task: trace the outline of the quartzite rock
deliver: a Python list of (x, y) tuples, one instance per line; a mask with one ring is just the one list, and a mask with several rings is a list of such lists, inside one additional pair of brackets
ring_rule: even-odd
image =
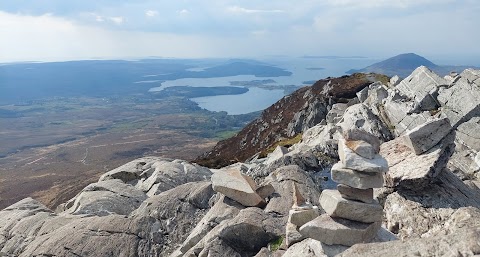
[(294, 224), (299, 227), (319, 216), (319, 211), (317, 206), (311, 206), (310, 208), (300, 209), (293, 209), (289, 211), (289, 215), (288, 222)]
[(346, 141), (346, 144), (348, 148), (349, 148), (362, 157), (369, 159), (373, 159), (378, 152), (375, 152), (375, 150), (372, 145), (364, 141), (358, 140), (360, 141)]
[(337, 184), (337, 189), (343, 198), (351, 200), (355, 200), (360, 201), (367, 203), (372, 203), (373, 201), (373, 190), (372, 188), (366, 189), (359, 189), (342, 184)]
[(457, 139), (464, 145), (469, 146), (467, 147), (478, 152), (480, 152), (480, 117), (473, 117), (473, 118), (466, 122), (465, 122), (458, 126), (456, 133)]
[(332, 217), (338, 217), (360, 222), (369, 223), (377, 222), (382, 220), (383, 212), (383, 207), (376, 202), (370, 204), (356, 201), (348, 200), (341, 197), (340, 193), (336, 190), (323, 190), (323, 191), (320, 197), (320, 203), (325, 212)]
[(381, 151), (380, 153), (387, 159), (390, 167), (386, 175), (386, 185), (390, 187), (396, 187), (398, 186), (411, 189), (421, 189), (425, 186), (433, 182), (433, 180), (443, 169), (446, 165), (453, 151), (453, 135), (448, 135), (443, 141), (422, 155), (417, 155), (407, 146), (403, 142), (403, 138), (398, 138), (389, 142), (382, 144)]
[(373, 159), (369, 159), (362, 157), (347, 147), (345, 139), (338, 139), (338, 153), (342, 164), (345, 168), (360, 171), (368, 172), (373, 173), (386, 172), (388, 169), (388, 164), (386, 160), (381, 156), (377, 154)]
[[(357, 129), (363, 130), (375, 136), (382, 141), (387, 141), (391, 139), (391, 133), (387, 126), (381, 121), (379, 117), (372, 112), (371, 107), (364, 104), (356, 104), (347, 108), (341, 122), (337, 124), (343, 131), (356, 128)], [(364, 140), (364, 141), (368, 142), (374, 146), (377, 149), (374, 143)], [(364, 139), (348, 139), (351, 140), (362, 140)]]
[(438, 101), (442, 104), (442, 111), (446, 114), (454, 128), (463, 122), (468, 120), (471, 118), (480, 116), (480, 93), (480, 70), (467, 69), (460, 74), (461, 78), (452, 86), (444, 89), (442, 87), (439, 91)]
[(420, 66), (412, 72), (413, 73), (400, 82), (396, 87), (402, 94), (410, 98), (415, 99), (416, 104), (418, 107), (419, 111), (426, 111), (436, 109), (438, 106), (437, 102), (435, 98), (435, 92), (437, 92), (439, 87), (444, 85), (448, 85), (448, 82), (424, 66)]
[(351, 128), (349, 129), (345, 129), (343, 132), (343, 136), (345, 140), (350, 141), (364, 141), (370, 144), (373, 148), (376, 154), (377, 153), (378, 153), (380, 149), (381, 142), (380, 142), (379, 138), (369, 133), (364, 130), (356, 128)]
[(404, 135), (405, 143), (408, 146), (415, 152), (415, 154), (419, 155), (427, 151), (437, 144), (450, 132), (452, 128), (447, 118), (439, 118), (427, 122), (409, 131)]
[(372, 240), (380, 227), (380, 222), (372, 223), (363, 223), (340, 218), (333, 218), (326, 214), (324, 214), (300, 227), (299, 232), (306, 237), (314, 239), (329, 245), (339, 244), (349, 246), (359, 243), (364, 243)]
[(292, 223), (287, 223), (286, 226), (286, 239), (285, 237), (287, 247), (289, 247), (294, 244), (303, 240), (305, 237), (298, 232), (298, 226)]
[(217, 192), (221, 193), (230, 198), (240, 203), (245, 206), (259, 206), (266, 205), (264, 201), (255, 191), (256, 188), (252, 188), (252, 184), (256, 183), (247, 176), (242, 174), (240, 170), (236, 169), (230, 169), (228, 170), (220, 170), (213, 174), (211, 178), (213, 189)]
[(356, 171), (349, 169), (343, 168), (343, 163), (342, 165), (340, 162), (335, 164), (332, 168), (331, 172), (332, 180), (338, 183), (344, 184), (352, 187), (360, 189), (379, 188), (383, 187), (384, 182), (383, 173), (369, 173)]
[(227, 223), (219, 233), (218, 237), (226, 242), (230, 246), (234, 248), (249, 252), (257, 252), (269, 242), (277, 237), (275, 228), (268, 226), (266, 222), (270, 215), (264, 213), (262, 209), (251, 207), (241, 210), (240, 212), (236, 217), (231, 220), (227, 221)]

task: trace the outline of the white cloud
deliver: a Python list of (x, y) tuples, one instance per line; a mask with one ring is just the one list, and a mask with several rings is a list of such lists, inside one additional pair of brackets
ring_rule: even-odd
[(228, 12), (239, 13), (253, 14), (260, 13), (284, 13), (285, 11), (277, 9), (268, 10), (258, 9), (249, 9), (237, 6), (232, 6), (227, 8)]
[(122, 25), (120, 24), (124, 23), (124, 17), (118, 16), (116, 17), (109, 17), (108, 19), (114, 23), (118, 25)]
[(148, 17), (153, 17), (158, 16), (159, 12), (155, 10), (147, 10), (146, 12), (145, 10), (145, 15)]
[(190, 13), (190, 11), (186, 9), (183, 9), (176, 12), (182, 15), (186, 15)]

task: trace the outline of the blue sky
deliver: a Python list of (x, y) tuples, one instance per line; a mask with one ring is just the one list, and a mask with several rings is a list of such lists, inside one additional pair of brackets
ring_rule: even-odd
[(472, 62), (480, 59), (480, 14), (480, 0), (319, 0), (273, 1), (247, 0), (243, 1), (223, 0), (210, 1), (200, 0), (151, 1), (147, 0), (84, 0), (80, 1), (52, 0), (0, 0), (0, 62), (34, 60), (40, 61), (101, 58), (130, 58), (152, 56), (175, 57), (251, 57), (270, 55), (361, 55), (382, 58), (406, 52), (415, 52), (437, 60), (450, 59), (455, 56), (461, 61)]

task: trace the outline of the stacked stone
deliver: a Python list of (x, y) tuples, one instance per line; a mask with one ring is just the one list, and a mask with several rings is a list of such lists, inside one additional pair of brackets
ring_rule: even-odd
[(319, 216), (318, 206), (315, 206), (308, 202), (306, 200), (302, 195), (298, 189), (296, 182), (292, 182), (293, 200), (293, 204), (289, 212), (288, 221), (286, 227), (286, 240), (287, 248), (297, 242), (302, 241), (305, 237), (301, 235), (297, 230), (306, 223), (314, 219)]
[(384, 182), (383, 175), (388, 169), (388, 162), (379, 155), (380, 142), (378, 138), (360, 129), (353, 129), (344, 131), (343, 138), (339, 140), (338, 147), (340, 162), (334, 165), (331, 172), (332, 180), (338, 183), (337, 190), (324, 190), (320, 197), (320, 204), (326, 213), (300, 227), (299, 231), (303, 236), (315, 239), (329, 245), (336, 244), (350, 246), (354, 244), (368, 242), (373, 239), (380, 227), (383, 214), (383, 208), (373, 197), (373, 188), (381, 188)]

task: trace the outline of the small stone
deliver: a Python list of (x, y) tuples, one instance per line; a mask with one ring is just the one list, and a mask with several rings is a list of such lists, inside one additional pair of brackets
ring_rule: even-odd
[(380, 172), (384, 172), (388, 171), (388, 164), (386, 160), (380, 155), (376, 154), (373, 159), (368, 159), (363, 157), (359, 155), (353, 151), (346, 145), (346, 141), (343, 139), (338, 139), (338, 152), (340, 160), (344, 167), (352, 170), (368, 172), (373, 173)]
[(313, 206), (309, 209), (293, 209), (289, 211), (289, 215), (288, 222), (294, 224), (299, 227), (308, 222), (314, 219), (319, 216), (319, 211), (317, 206)]
[(383, 210), (382, 206), (375, 201), (374, 203), (365, 203), (344, 199), (337, 190), (323, 190), (320, 199), (320, 203), (322, 207), (326, 213), (333, 217), (338, 217), (361, 222), (370, 223), (374, 222), (381, 221), (383, 216)]
[(352, 128), (354, 129), (347, 129), (343, 131), (343, 136), (345, 140), (350, 141), (360, 141), (358, 140), (364, 141), (372, 145), (376, 154), (377, 153), (379, 152), (381, 143), (379, 139), (375, 136), (369, 133), (364, 130), (356, 128)]
[(441, 118), (439, 119), (434, 119), (416, 127), (410, 131), (407, 132), (404, 137), (404, 143), (418, 155), (419, 155), (427, 151), (437, 144), (450, 132), (452, 128), (449, 122), (448, 118)]
[(384, 182), (383, 173), (370, 173), (362, 172), (344, 168), (340, 162), (332, 166), (331, 172), (332, 180), (338, 183), (343, 184), (359, 189), (379, 188), (383, 187)]
[(367, 203), (372, 203), (373, 201), (373, 190), (372, 188), (366, 189), (359, 189), (342, 184), (337, 184), (337, 189), (343, 198), (351, 200), (355, 200)]
[(293, 195), (293, 200), (294, 202), (292, 208), (297, 208), (305, 205), (306, 204), (306, 200), (305, 199), (302, 195), (300, 191), (299, 191), (295, 181), (292, 181)]
[(260, 197), (264, 199), (272, 195), (275, 191), (275, 190), (272, 184), (270, 183), (263, 185), (259, 187), (256, 191), (256, 192)]
[(372, 240), (380, 227), (381, 222), (369, 223), (365, 223), (339, 218), (330, 217), (329, 215), (324, 214), (300, 227), (299, 231), (303, 236), (314, 239), (329, 245), (338, 244), (347, 246), (351, 246), (358, 243), (365, 243)]
[(346, 141), (346, 146), (362, 157), (369, 159), (373, 159), (375, 156), (375, 150), (372, 145), (364, 141), (360, 140), (356, 141)]
[(287, 247), (289, 247), (294, 244), (303, 240), (305, 237), (298, 232), (298, 226), (292, 223), (287, 223), (286, 226), (286, 243)]

